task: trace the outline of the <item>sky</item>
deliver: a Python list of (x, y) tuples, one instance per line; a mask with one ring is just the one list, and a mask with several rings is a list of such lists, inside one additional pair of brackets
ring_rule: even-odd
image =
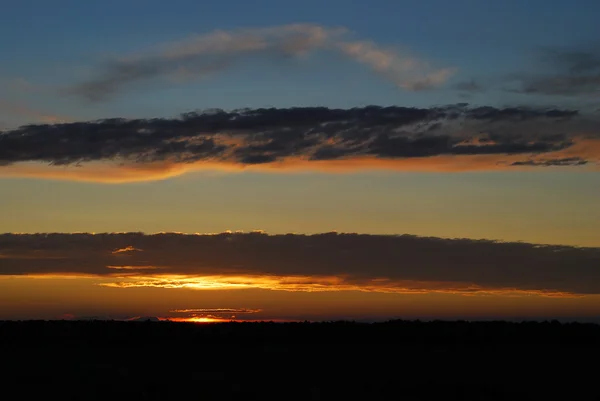
[(561, 318), (594, 319), (600, 317), (600, 288), (593, 284), (600, 273), (600, 60), (597, 21), (600, 3), (591, 0), (521, 1), (311, 1), (140, 1), (1, 0), (0, 25), (0, 234), (0, 304), (0, 319), (154, 316), (179, 320), (257, 319), (292, 320), (419, 318)]

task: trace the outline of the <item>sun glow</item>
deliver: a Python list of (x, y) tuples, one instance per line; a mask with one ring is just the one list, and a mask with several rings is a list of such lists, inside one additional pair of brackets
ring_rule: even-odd
[(234, 321), (234, 319), (229, 319), (214, 317), (183, 317), (177, 318), (169, 318), (168, 320), (175, 322), (199, 323), (221, 323)]
[(399, 280), (384, 278), (364, 278), (360, 280), (342, 276), (269, 276), (265, 275), (213, 276), (163, 275), (140, 276), (113, 276), (123, 281), (97, 283), (101, 286), (120, 288), (152, 287), (159, 288), (176, 288), (198, 290), (264, 289), (269, 290), (297, 292), (353, 291), (410, 294), (418, 294), (441, 293), (473, 296), (478, 295), (572, 297), (577, 297), (577, 294), (553, 290), (526, 289), (512, 288), (488, 288), (466, 282)]

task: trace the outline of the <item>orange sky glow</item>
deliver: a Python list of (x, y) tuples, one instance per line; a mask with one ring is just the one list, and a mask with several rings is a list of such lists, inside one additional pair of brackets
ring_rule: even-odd
[[(170, 162), (138, 163), (124, 162), (117, 164), (102, 162), (91, 162), (75, 166), (51, 166), (39, 163), (27, 162), (4, 166), (0, 170), (0, 177), (20, 177), (53, 179), (74, 181), (108, 183), (124, 183), (163, 180), (196, 171), (211, 171), (232, 172), (249, 171), (279, 173), (306, 172), (349, 173), (366, 170), (382, 170), (416, 172), (455, 172), (482, 171), (531, 171), (537, 168), (529, 166), (511, 166), (510, 163), (523, 160), (523, 155), (453, 155), (398, 159), (386, 159), (371, 157), (355, 157), (346, 159), (319, 161), (309, 161), (303, 158), (288, 158), (283, 161), (256, 165), (246, 165), (223, 161), (203, 161), (192, 163), (174, 163)], [(543, 160), (555, 158), (580, 157), (595, 161), (576, 168), (582, 171), (596, 172), (600, 170), (600, 140), (579, 138), (570, 148), (531, 157), (531, 160)]]

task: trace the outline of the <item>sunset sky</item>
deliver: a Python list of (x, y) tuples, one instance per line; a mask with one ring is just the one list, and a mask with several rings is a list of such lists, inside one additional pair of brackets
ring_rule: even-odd
[(124, 319), (147, 315), (178, 320), (301, 320), (419, 318), (533, 318), (600, 319), (600, 100), (599, 2), (594, 0), (418, 1), (277, 1), (109, 0), (101, 2), (66, 0), (3, 0), (0, 21), (0, 234), (0, 294), (0, 319), (43, 319), (97, 317)]

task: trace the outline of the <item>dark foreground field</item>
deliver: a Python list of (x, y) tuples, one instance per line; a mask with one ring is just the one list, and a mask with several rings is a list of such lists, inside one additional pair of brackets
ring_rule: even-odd
[(374, 324), (343, 323), (247, 323), (191, 324), (163, 322), (31, 321), (27, 322), (0, 322), (1, 400), (122, 400), (312, 400), (600, 400), (600, 326), (579, 324), (482, 322), (414, 322), (398, 321)]

